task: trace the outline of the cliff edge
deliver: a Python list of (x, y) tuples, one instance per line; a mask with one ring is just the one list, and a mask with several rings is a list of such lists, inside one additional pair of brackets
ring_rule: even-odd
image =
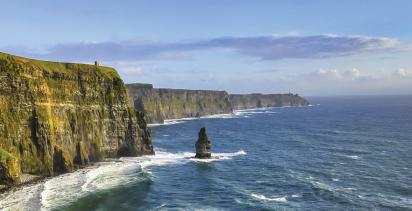
[(135, 156), (154, 153), (152, 144), (150, 131), (146, 126), (143, 114), (128, 106), (128, 98), (125, 85), (117, 73), (113, 68), (92, 65), (41, 61), (0, 53), (0, 185), (13, 185), (21, 182), (21, 176), (26, 174), (48, 176), (58, 173), (70, 172), (77, 168), (90, 162), (97, 161), (107, 157), (130, 156)]
[(159, 88), (155, 88), (150, 84), (127, 84), (130, 103), (138, 110), (146, 113), (148, 123), (162, 123), (166, 119), (172, 119), (193, 117), (197, 117), (216, 114), (231, 113), (233, 110), (230, 102), (228, 93), (225, 91), (201, 90), (173, 89)]
[(302, 97), (296, 94), (264, 94), (256, 93), (254, 94), (230, 94), (230, 100), (234, 109), (236, 110), (247, 109), (259, 108), (268, 107), (274, 107), (297, 106), (308, 106), (309, 102)]
[(197, 117), (209, 115), (231, 113), (235, 110), (269, 107), (298, 106), (305, 106), (310, 105), (308, 101), (302, 97), (296, 94), (229, 94), (225, 91), (201, 90), (174, 89), (158, 88), (153, 88), (153, 84), (144, 84), (136, 83), (127, 85), (130, 103), (133, 106), (139, 111), (146, 113), (148, 123), (163, 123), (165, 119), (174, 119), (192, 117)]

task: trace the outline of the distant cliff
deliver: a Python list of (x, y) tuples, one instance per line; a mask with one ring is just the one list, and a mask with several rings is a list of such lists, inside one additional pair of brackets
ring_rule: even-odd
[(138, 110), (145, 112), (149, 123), (161, 123), (166, 119), (172, 119), (190, 117), (196, 117), (217, 114), (230, 113), (234, 111), (232, 110), (266, 107), (293, 106), (306, 106), (310, 103), (303, 98), (297, 95), (289, 94), (236, 94), (230, 95), (225, 91), (196, 90), (155, 88), (150, 84), (127, 84), (130, 103)]
[(151, 123), (161, 123), (166, 119), (171, 119), (193, 117), (198, 117), (207, 115), (227, 113), (231, 113), (233, 110), (230, 102), (228, 93), (224, 91), (198, 90), (172, 89), (162, 89), (164, 88), (156, 89), (150, 84), (127, 84), (130, 103), (135, 106), (137, 110), (146, 112), (147, 121)]
[(146, 126), (143, 114), (128, 106), (128, 98), (125, 85), (115, 70), (111, 68), (95, 65), (49, 62), (29, 59), (0, 53), (0, 185), (9, 185), (18, 184), (22, 175), (29, 174), (47, 176), (57, 173), (69, 172), (92, 161), (98, 161), (105, 157), (132, 156), (147, 154), (153, 154), (150, 131)]
[(262, 94), (256, 93), (258, 94), (230, 94), (230, 100), (234, 109), (236, 110), (245, 109), (259, 108), (266, 107), (274, 107), (295, 106), (306, 106), (310, 103), (305, 99), (301, 97), (296, 94)]

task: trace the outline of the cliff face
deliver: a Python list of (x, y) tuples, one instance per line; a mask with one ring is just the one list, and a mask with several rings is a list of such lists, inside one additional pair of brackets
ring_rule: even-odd
[(208, 115), (227, 113), (231, 113), (233, 110), (230, 102), (228, 93), (224, 91), (196, 90), (172, 89), (154, 89), (152, 85), (148, 84), (129, 84), (127, 86), (131, 104), (134, 105), (137, 110), (146, 112), (148, 122), (153, 123), (162, 123), (166, 119), (171, 119), (191, 117), (198, 117)]
[(165, 117), (163, 105), (160, 97), (156, 90), (155, 90), (151, 84), (128, 84), (127, 87), (130, 104), (134, 106), (137, 110), (146, 113), (146, 119), (148, 123), (163, 123)]
[(232, 113), (234, 109), (238, 110), (243, 109), (248, 109), (266, 107), (299, 106), (306, 106), (310, 103), (300, 96), (292, 94), (229, 94), (225, 91), (194, 90), (154, 88), (151, 84), (127, 84), (130, 104), (134, 106), (138, 111), (145, 112), (149, 123), (162, 123), (166, 119), (172, 119), (190, 117), (196, 117), (208, 115), (228, 113)]
[(294, 106), (306, 106), (310, 103), (305, 99), (297, 95), (291, 94), (230, 94), (230, 100), (234, 109), (236, 110), (245, 109), (249, 109), (267, 107), (273, 107)]
[(150, 131), (146, 126), (143, 113), (138, 112), (128, 106), (128, 98), (125, 85), (115, 70), (111, 68), (94, 65), (48, 62), (28, 59), (0, 53), (0, 183), (8, 185), (19, 183), (19, 178), (21, 174), (51, 175), (71, 171), (77, 167), (106, 157), (129, 156), (134, 156), (146, 154), (153, 154)]

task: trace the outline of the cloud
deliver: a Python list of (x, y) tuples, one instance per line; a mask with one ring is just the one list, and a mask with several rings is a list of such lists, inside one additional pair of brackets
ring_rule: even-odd
[(137, 76), (143, 74), (144, 70), (143, 67), (133, 64), (121, 62), (116, 65), (117, 69), (119, 69), (121, 74), (125, 75), (126, 76)]
[(315, 77), (318, 78), (340, 78), (341, 76), (341, 75), (336, 69), (330, 70), (319, 69), (318, 71), (311, 73), (310, 74), (310, 75)]
[[(267, 87), (267, 93), (273, 92), (272, 90), (281, 90), (275, 92), (288, 92), (286, 91), (296, 92), (305, 95), (349, 95), (380, 94), (412, 94), (412, 71), (407, 71), (404, 69), (400, 69), (396, 71), (386, 71), (384, 72), (360, 70), (356, 68), (351, 69), (322, 69), (308, 73), (294, 74), (289, 75), (283, 80), (276, 80), (273, 78), (268, 78), (269, 82), (265, 82), (266, 79), (259, 79), (255, 86), (263, 90)], [(246, 84), (242, 88), (248, 89), (247, 78), (242, 84)], [(291, 88), (290, 84), (294, 84)]]
[(334, 69), (326, 69), (328, 70), (322, 69), (318, 69), (320, 70), (313, 72), (308, 73), (310, 74), (304, 74), (300, 76), (304, 78), (309, 78), (312, 80), (328, 80), (333, 81), (355, 80), (362, 81), (371, 80), (375, 78), (374, 76), (370, 75), (362, 74), (361, 71), (356, 68), (354, 68), (350, 70), (343, 70), (345, 71)]
[(396, 71), (394, 73), (395, 76), (403, 78), (407, 78), (412, 77), (412, 71), (409, 71), (402, 68), (401, 68)]
[(55, 45), (47, 49), (45, 54), (36, 54), (35, 57), (43, 57), (62, 60), (62, 59), (75, 61), (82, 60), (127, 61), (131, 61), (155, 59), (166, 60), (186, 59), (190, 58), (190, 52), (195, 51), (215, 50), (224, 49), (233, 51), (240, 54), (264, 60), (297, 59), (326, 58), (344, 56), (368, 52), (377, 52), (397, 49), (397, 40), (385, 37), (349, 36), (325, 35), (315, 35), (313, 36), (260, 36), (238, 37), (221, 37), (212, 39), (189, 42), (183, 42), (167, 43), (142, 41), (138, 42), (134, 41), (112, 42), (84, 43), (71, 43)]

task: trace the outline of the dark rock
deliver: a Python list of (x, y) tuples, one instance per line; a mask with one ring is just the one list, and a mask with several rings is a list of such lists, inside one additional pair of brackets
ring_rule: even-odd
[(208, 139), (206, 132), (206, 128), (202, 127), (200, 130), (198, 139), (195, 145), (196, 151), (196, 158), (211, 158), (211, 144), (209, 140)]

